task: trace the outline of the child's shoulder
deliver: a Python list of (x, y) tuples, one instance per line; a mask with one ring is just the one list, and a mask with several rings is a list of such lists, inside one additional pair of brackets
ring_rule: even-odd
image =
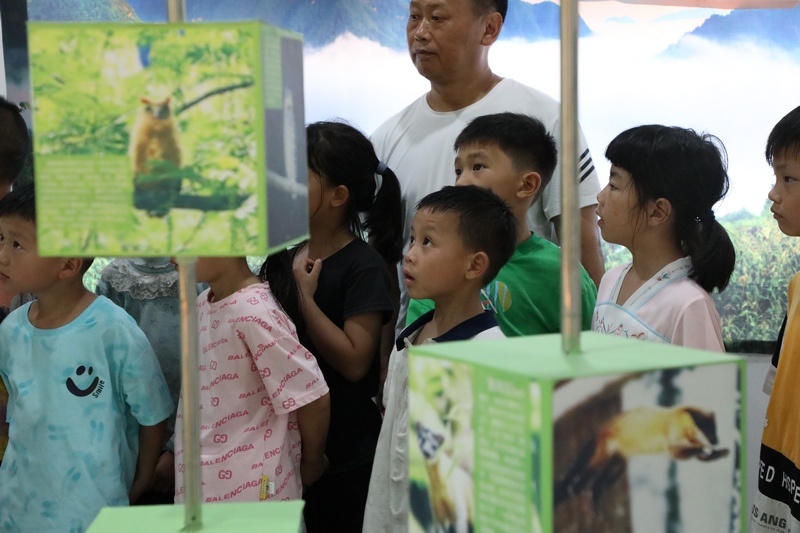
[(94, 327), (96, 325), (106, 329), (117, 329), (121, 330), (138, 329), (136, 322), (124, 309), (105, 296), (101, 295), (97, 295), (96, 299), (91, 303), (84, 313), (75, 320), (83, 318), (86, 324)]
[(0, 332), (7, 332), (19, 327), (33, 327), (27, 318), (29, 309), (32, 301), (29, 301), (9, 313), (0, 324)]
[(224, 321), (230, 324), (252, 324), (258, 326), (256, 329), (270, 332), (275, 337), (295, 333), (294, 325), (278, 303), (267, 282), (261, 282), (246, 287), (219, 301), (211, 303), (208, 299), (208, 290), (198, 296), (198, 309), (207, 308), (207, 319), (213, 321), (224, 317)]
[(99, 284), (105, 284), (118, 293), (129, 293), (135, 300), (148, 300), (163, 297), (178, 297), (178, 289), (179, 275), (167, 258), (116, 258), (102, 269)]
[(561, 251), (559, 246), (532, 233), (529, 238), (516, 246), (513, 253), (506, 266), (518, 266), (526, 271), (530, 271), (533, 265), (535, 274), (543, 270), (550, 271), (560, 271), (560, 263)]

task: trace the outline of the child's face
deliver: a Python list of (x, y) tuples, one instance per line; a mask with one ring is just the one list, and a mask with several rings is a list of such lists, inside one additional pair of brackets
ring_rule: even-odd
[(782, 232), (790, 236), (800, 236), (800, 153), (793, 149), (784, 151), (773, 159), (773, 166), (775, 177), (775, 184), (767, 196), (773, 203), (771, 210)]
[(511, 160), (504, 151), (494, 145), (482, 145), (474, 144), (460, 147), (456, 155), (455, 163), (456, 185), (474, 185), (489, 189), (507, 202), (514, 202), (521, 183), (521, 179), (524, 173), (516, 170)]
[(323, 182), (323, 178), (315, 172), (309, 169), (308, 172), (308, 193), (309, 197), (308, 202), (309, 216), (309, 220), (313, 219), (322, 206), (323, 200), (323, 191), (324, 187)]
[(409, 248), (404, 258), (403, 270), (404, 282), (411, 298), (436, 300), (439, 296), (453, 294), (463, 285), (464, 279), (462, 273), (467, 271), (475, 254), (466, 248), (461, 237), (458, 233), (458, 218), (456, 214), (441, 212), (433, 213), (425, 208), (416, 213), (412, 224)]
[(209, 257), (198, 257), (196, 264), (196, 281), (200, 283), (210, 283), (225, 275), (225, 269), (223, 261), (219, 258)]
[(619, 167), (612, 165), (608, 184), (597, 196), (598, 203), (597, 214), (599, 218), (598, 223), (603, 239), (610, 243), (619, 244), (630, 248), (637, 228), (638, 219), (637, 215), (639, 211), (636, 193), (630, 173)]
[(0, 218), (0, 288), (3, 292), (15, 294), (24, 293), (39, 293), (59, 280), (59, 275), (64, 261), (59, 258), (42, 258), (38, 256), (38, 252), (35, 223), (14, 216)]

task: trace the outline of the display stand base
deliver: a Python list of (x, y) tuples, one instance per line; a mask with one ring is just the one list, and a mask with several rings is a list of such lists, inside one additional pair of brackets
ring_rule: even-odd
[[(218, 503), (203, 505), (202, 533), (227, 533), (237, 531), (268, 531), (272, 533), (296, 533), (300, 531), (303, 506), (303, 501), (284, 502)], [(107, 507), (103, 509), (86, 533), (176, 533), (184, 531), (184, 505), (157, 505), (155, 506)]]

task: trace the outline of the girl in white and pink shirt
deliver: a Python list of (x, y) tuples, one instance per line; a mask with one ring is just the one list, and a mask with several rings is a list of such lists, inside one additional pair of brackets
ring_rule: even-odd
[(618, 135), (608, 146), (605, 157), (612, 163), (609, 182), (598, 196), (599, 225), (604, 240), (624, 246), (630, 250), (633, 262), (612, 269), (605, 274), (599, 287), (593, 321), (593, 331), (650, 341), (675, 344), (724, 353), (719, 316), (709, 295), (714, 289), (723, 290), (729, 281), (735, 263), (735, 251), (726, 231), (714, 217), (713, 206), (725, 196), (729, 183), (726, 167), (724, 147), (717, 137), (682, 128), (657, 125), (646, 125), (630, 129)]
[[(197, 298), (201, 449), (203, 496), (204, 502), (225, 501), (292, 500), (301, 498), (303, 485), (312, 485), (325, 469), (324, 450), (329, 421), (328, 387), (313, 355), (299, 343), (293, 324), (274, 297), (269, 286), (252, 274), (244, 258), (200, 258), (197, 262), (197, 280), (211, 286)], [(176, 503), (184, 500), (182, 414), (182, 404), (178, 409), (175, 452), (176, 470)]]

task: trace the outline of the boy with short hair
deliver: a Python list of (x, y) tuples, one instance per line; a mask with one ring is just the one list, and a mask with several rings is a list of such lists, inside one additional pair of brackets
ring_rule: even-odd
[(150, 483), (164, 436), (165, 422), (173, 407), (159, 364), (144, 334), (124, 311), (104, 297), (97, 297), (83, 286), (82, 278), (91, 261), (75, 257), (39, 257), (37, 248), (34, 189), (32, 183), (15, 189), (0, 201), (0, 290), (13, 293), (33, 292), (37, 299), (12, 312), (0, 326), (0, 374), (9, 391), (10, 440), (0, 472), (0, 524), (9, 531), (85, 531), (103, 506), (120, 506), (135, 502)]
[[(758, 491), (755, 496), (751, 513), (750, 532), (775, 532), (777, 523), (782, 531), (800, 531), (800, 501), (794, 488), (800, 477), (800, 432), (798, 428), (798, 414), (800, 410), (800, 397), (797, 393), (796, 379), (800, 374), (800, 271), (789, 282), (788, 307), (786, 321), (778, 340), (777, 356), (773, 361), (773, 367), (767, 377), (764, 389), (770, 396), (762, 437), (760, 459)], [(765, 153), (768, 162), (774, 170), (775, 184), (767, 196), (773, 203), (771, 210), (781, 231), (788, 236), (800, 237), (800, 107), (797, 107), (780, 120), (769, 135)]]
[[(21, 109), (0, 95), (0, 199), (9, 193), (13, 184), (22, 174), (30, 154), (30, 139), (27, 126), (21, 114)], [(3, 458), (8, 439), (8, 425), (5, 421), (8, 393), (0, 379), (0, 464)], [(8, 314), (14, 295), (0, 291), (0, 322)]]
[(481, 301), (481, 288), (493, 279), (512, 254), (516, 240), (516, 221), (503, 200), (487, 189), (473, 186), (458, 187), (448, 186), (423, 198), (418, 204), (412, 225), (408, 252), (404, 258), (403, 272), (404, 282), (412, 298), (430, 298), (436, 306), (402, 331), (391, 354), (383, 401), (386, 411), (377, 446), (370, 483), (363, 529), (364, 533), (407, 532), (409, 503), (408, 454), (408, 346), (430, 342), (440, 342), (473, 339), (495, 339), (504, 338), (492, 311), (484, 311)]
[[(516, 247), (511, 258), (500, 270), (495, 280), (483, 287), (484, 306), (495, 311), (500, 328), (506, 336), (515, 336), (561, 332), (560, 247), (532, 233), (525, 215), (551, 179), (557, 162), (557, 143), (540, 120), (527, 115), (507, 112), (477, 117), (457, 137), (454, 147), (456, 154), (455, 163), (456, 185), (475, 185), (490, 189), (504, 200), (515, 216), (517, 231)], [(590, 328), (598, 288), (581, 265), (581, 305), (582, 329), (586, 330)], [(408, 324), (434, 306), (430, 300), (410, 300)]]

